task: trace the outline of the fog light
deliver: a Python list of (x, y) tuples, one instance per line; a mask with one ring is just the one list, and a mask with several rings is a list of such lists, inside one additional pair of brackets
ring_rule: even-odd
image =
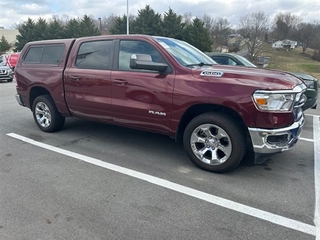
[(272, 145), (275, 145), (282, 146), (287, 144), (289, 140), (289, 134), (284, 134), (280, 135), (271, 135), (267, 137), (267, 142)]

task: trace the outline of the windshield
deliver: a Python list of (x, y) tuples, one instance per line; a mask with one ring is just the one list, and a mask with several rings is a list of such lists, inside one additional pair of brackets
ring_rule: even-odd
[(4, 62), (5, 58), (2, 54), (2, 56), (0, 56), (0, 66), (4, 66), (5, 64), (5, 60)]
[(257, 67), (252, 63), (246, 58), (242, 56), (238, 55), (236, 57), (242, 62), (244, 66), (249, 67)]
[(169, 52), (181, 65), (190, 67), (193, 66), (197, 66), (210, 65), (217, 64), (217, 63), (205, 54), (196, 48), (189, 44), (183, 41), (178, 40), (169, 38), (156, 37), (155, 39), (163, 46), (165, 50)]

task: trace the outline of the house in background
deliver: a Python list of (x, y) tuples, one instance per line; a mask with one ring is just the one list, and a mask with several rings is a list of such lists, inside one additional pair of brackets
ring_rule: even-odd
[(7, 41), (8, 41), (11, 46), (11, 50), (10, 48), (9, 52), (13, 52), (13, 50), (15, 46), (15, 44), (17, 40), (16, 41), (16, 36), (19, 35), (19, 30), (13, 29), (5, 29), (4, 27), (0, 27), (0, 40), (3, 35), (4, 37)]
[(298, 42), (287, 39), (284, 39), (286, 40), (277, 41), (272, 44), (272, 47), (278, 50), (282, 49), (287, 51), (293, 49), (297, 46), (297, 43)]
[(243, 40), (243, 37), (239, 34), (230, 34), (227, 39), (229, 52), (238, 52), (240, 50), (240, 46)]

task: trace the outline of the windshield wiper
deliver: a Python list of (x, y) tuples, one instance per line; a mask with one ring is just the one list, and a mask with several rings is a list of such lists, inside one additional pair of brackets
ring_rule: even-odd
[(190, 64), (186, 65), (186, 67), (201, 66), (212, 66), (213, 64), (206, 63), (200, 62), (198, 63)]

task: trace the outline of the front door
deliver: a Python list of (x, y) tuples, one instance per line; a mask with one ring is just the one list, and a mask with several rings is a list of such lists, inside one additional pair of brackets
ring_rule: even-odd
[(147, 54), (151, 55), (154, 62), (165, 62), (160, 53), (149, 43), (139, 40), (120, 40), (119, 44), (118, 69), (113, 71), (111, 76), (112, 86), (112, 113), (114, 117), (114, 121), (118, 123), (137, 128), (164, 133), (168, 132), (171, 113), (172, 98), (174, 82), (174, 75), (171, 70), (166, 73), (161, 73), (154, 71), (130, 69), (130, 58), (132, 54)]

